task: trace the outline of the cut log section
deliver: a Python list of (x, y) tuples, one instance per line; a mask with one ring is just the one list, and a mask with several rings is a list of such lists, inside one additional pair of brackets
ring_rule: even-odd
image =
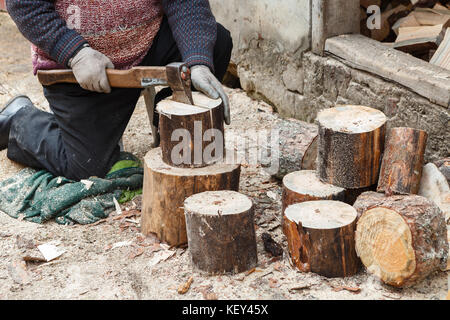
[(227, 190), (238, 190), (239, 186), (240, 170), (240, 165), (231, 165), (220, 163), (203, 168), (180, 168), (170, 167), (162, 161), (161, 154), (161, 150), (158, 148), (152, 150), (145, 156), (144, 165), (143, 206), (141, 224), (142, 233), (148, 235), (151, 233), (155, 233), (161, 241), (165, 241), (171, 245), (180, 245), (187, 242), (186, 228), (183, 207), (183, 203), (186, 198), (194, 194), (206, 191)]
[(158, 103), (157, 110), (160, 115), (159, 126), (161, 141), (162, 158), (165, 163), (171, 166), (180, 167), (193, 168), (204, 167), (211, 164), (222, 161), (224, 157), (224, 126), (223, 105), (221, 99), (213, 100), (198, 92), (193, 93), (194, 106), (173, 101), (169, 98)]
[(293, 204), (316, 200), (334, 200), (345, 201), (346, 189), (321, 182), (316, 176), (315, 171), (308, 170), (294, 172), (287, 175), (283, 179), (282, 210), (283, 213), (287, 207)]
[(216, 191), (214, 192), (205, 192), (194, 195), (186, 199), (184, 204), (189, 250), (192, 263), (194, 267), (209, 274), (240, 273), (254, 268), (257, 263), (257, 256), (253, 204), (251, 200), (246, 196), (234, 191)]
[(286, 208), (284, 218), (283, 230), (287, 238), (289, 250), (293, 262), (302, 272), (313, 272), (328, 277), (344, 277), (353, 275), (357, 273), (361, 265), (355, 250), (354, 232), (355, 232), (357, 213), (355, 209), (351, 206), (342, 202), (327, 200), (320, 200), (300, 203), (292, 205)]
[(386, 116), (380, 111), (369, 107), (346, 105), (324, 110), (316, 117), (319, 124), (319, 147), (317, 163), (317, 174), (321, 181), (344, 188), (355, 189), (368, 187), (377, 184), (382, 152), (384, 147)]
[(385, 283), (397, 287), (407, 287), (413, 285), (435, 271), (440, 269), (445, 270), (448, 253), (447, 231), (444, 217), (441, 211), (434, 203), (423, 197), (415, 195), (400, 195), (387, 197), (383, 194), (372, 192), (367, 192), (360, 196), (354, 206), (360, 216), (357, 224), (356, 239), (356, 251), (369, 272), (376, 275)]
[(279, 133), (279, 156), (277, 157), (277, 150), (271, 150), (269, 158), (261, 157), (263, 167), (273, 165), (272, 160), (279, 158), (279, 167), (274, 176), (281, 180), (286, 174), (300, 170), (316, 170), (316, 164), (318, 144), (318, 129), (317, 125), (308, 123), (294, 119), (279, 119), (276, 124), (275, 128)]
[(424, 156), (428, 134), (425, 131), (408, 128), (392, 128), (389, 132), (380, 172), (377, 191), (384, 192), (388, 195), (397, 194), (418, 194), (420, 183), (424, 161)]

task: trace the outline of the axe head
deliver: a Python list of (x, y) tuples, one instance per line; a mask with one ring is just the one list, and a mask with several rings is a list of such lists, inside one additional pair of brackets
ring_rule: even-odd
[(167, 82), (173, 92), (173, 100), (181, 103), (193, 105), (194, 104), (192, 96), (191, 85), (190, 71), (188, 67), (183, 63), (172, 63), (166, 66)]

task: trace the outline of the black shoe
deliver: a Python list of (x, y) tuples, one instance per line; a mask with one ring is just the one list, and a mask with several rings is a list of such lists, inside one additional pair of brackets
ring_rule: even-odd
[(27, 96), (21, 95), (22, 96), (17, 96), (10, 100), (6, 105), (0, 112), (0, 150), (6, 149), (8, 145), (9, 135), (10, 129), (13, 116), (21, 109), (26, 106), (33, 106), (32, 102)]

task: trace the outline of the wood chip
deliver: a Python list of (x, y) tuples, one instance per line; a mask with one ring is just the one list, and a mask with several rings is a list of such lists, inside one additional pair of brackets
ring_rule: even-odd
[(270, 278), (269, 281), (269, 287), (274, 288), (276, 288), (280, 286), (280, 284), (279, 284), (277, 279), (273, 278)]
[(10, 275), (14, 282), (24, 285), (27, 284), (31, 282), (30, 277), (27, 271), (26, 263), (24, 261), (20, 260), (14, 260), (8, 267), (8, 271)]
[(143, 254), (145, 250), (144, 247), (138, 247), (137, 249), (130, 253), (129, 258), (132, 259), (133, 259)]
[(287, 289), (292, 293), (292, 292), (301, 291), (305, 289), (308, 289), (312, 287), (312, 285), (308, 284), (302, 284), (304, 285), (299, 285), (295, 287)]
[(339, 287), (332, 286), (333, 290), (333, 291), (338, 292), (344, 290), (357, 294), (361, 292), (361, 289), (358, 287), (339, 286), (337, 286)]
[(178, 293), (180, 294), (184, 294), (188, 292), (190, 288), (192, 283), (193, 283), (194, 278), (191, 276), (185, 284), (181, 285), (178, 289)]

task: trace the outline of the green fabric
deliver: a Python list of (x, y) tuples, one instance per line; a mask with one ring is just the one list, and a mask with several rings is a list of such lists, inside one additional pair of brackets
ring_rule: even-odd
[(24, 169), (14, 176), (0, 183), (0, 210), (15, 218), (21, 218), (25, 220), (40, 223), (54, 219), (57, 223), (64, 224), (90, 224), (107, 217), (111, 211), (115, 210), (114, 198), (122, 203), (130, 200), (142, 191), (143, 172), (138, 159), (127, 153), (122, 153), (118, 161), (104, 179), (93, 177), (78, 182), (61, 177), (56, 177), (44, 170), (39, 171), (29, 168)]

